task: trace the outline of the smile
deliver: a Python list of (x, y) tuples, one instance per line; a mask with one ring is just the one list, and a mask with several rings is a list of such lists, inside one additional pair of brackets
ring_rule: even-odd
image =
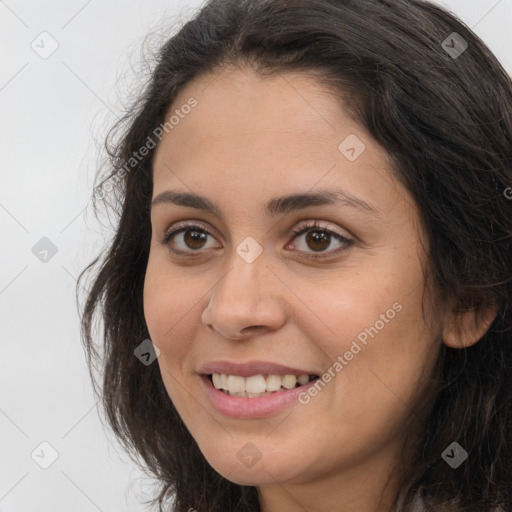
[[(225, 416), (238, 419), (252, 419), (268, 417), (277, 414), (294, 405), (300, 405), (299, 396), (317, 383), (319, 379), (316, 375), (301, 374), (297, 376), (289, 374), (282, 375), (276, 374), (261, 374), (244, 377), (236, 375), (212, 373), (200, 375), (200, 380), (205, 394), (212, 407), (219, 413)], [(264, 391), (257, 393), (253, 391), (263, 389)], [(245, 391), (235, 391), (243, 388)]]
[(262, 374), (245, 377), (237, 375), (231, 375), (214, 373), (208, 376), (215, 388), (231, 396), (250, 398), (256, 398), (300, 387), (317, 378), (317, 376), (304, 374), (298, 376), (290, 374), (284, 375), (272, 374), (264, 375)]

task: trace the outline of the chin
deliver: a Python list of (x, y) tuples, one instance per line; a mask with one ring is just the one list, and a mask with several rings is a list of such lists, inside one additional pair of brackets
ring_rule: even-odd
[(237, 456), (237, 452), (227, 454), (227, 449), (220, 453), (219, 452), (204, 454), (211, 467), (226, 479), (238, 485), (253, 486), (274, 485), (278, 482), (287, 481), (296, 476), (297, 468), (292, 468), (290, 458), (278, 460), (272, 457), (266, 458), (262, 454), (260, 459), (255, 458), (251, 461), (248, 457), (245, 462)]

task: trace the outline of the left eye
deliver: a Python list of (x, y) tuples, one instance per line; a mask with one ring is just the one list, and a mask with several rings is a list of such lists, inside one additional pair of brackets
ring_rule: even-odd
[[(339, 248), (328, 252), (336, 254), (349, 248), (354, 242), (352, 239), (349, 239), (337, 233), (320, 226), (317, 224), (313, 224), (291, 231), (295, 234), (294, 239), (298, 238), (304, 234), (306, 234), (305, 241), (309, 249), (313, 250), (316, 253), (323, 253), (332, 245), (333, 238), (341, 244)], [(312, 259), (313, 258), (322, 256), (311, 255)]]
[[(205, 243), (208, 237), (214, 236), (201, 226), (195, 225), (182, 224), (167, 232), (161, 243), (168, 246), (171, 252), (177, 254), (189, 254), (205, 248)], [(294, 234), (294, 240), (306, 233), (305, 242), (310, 250), (314, 253), (324, 253), (332, 244), (333, 238), (341, 244), (339, 248), (328, 252), (336, 254), (349, 248), (354, 242), (354, 241), (315, 223), (290, 230), (290, 234)], [(186, 247), (175, 248), (176, 243), (173, 243), (179, 234), (182, 234), (181, 241)], [(312, 253), (309, 258), (315, 258), (322, 257)], [(299, 252), (308, 252), (306, 249)]]

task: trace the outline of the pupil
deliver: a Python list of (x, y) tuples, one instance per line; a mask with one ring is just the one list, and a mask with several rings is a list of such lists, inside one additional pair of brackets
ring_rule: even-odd
[[(331, 235), (318, 231), (312, 231), (307, 234), (307, 240), (308, 244), (312, 244), (314, 245), (310, 248), (316, 251), (320, 251), (329, 247), (330, 243), (329, 239)], [(319, 247), (315, 247), (315, 243), (316, 244), (323, 241), (328, 243), (324, 243)]]
[[(201, 233), (197, 231), (190, 230), (185, 233), (185, 241), (187, 245), (191, 248), (196, 249), (201, 248), (205, 239), (206, 238), (206, 234), (205, 233)], [(198, 240), (199, 241), (199, 245), (197, 245)], [(193, 236), (190, 234), (194, 234)]]

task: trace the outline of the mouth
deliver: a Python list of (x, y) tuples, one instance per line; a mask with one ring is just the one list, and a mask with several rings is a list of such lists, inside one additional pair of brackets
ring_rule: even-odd
[(217, 373), (205, 375), (216, 389), (229, 396), (248, 398), (257, 398), (273, 394), (277, 394), (305, 386), (318, 379), (319, 375), (309, 374), (296, 375), (290, 374), (259, 374), (246, 377), (238, 375), (232, 375)]

